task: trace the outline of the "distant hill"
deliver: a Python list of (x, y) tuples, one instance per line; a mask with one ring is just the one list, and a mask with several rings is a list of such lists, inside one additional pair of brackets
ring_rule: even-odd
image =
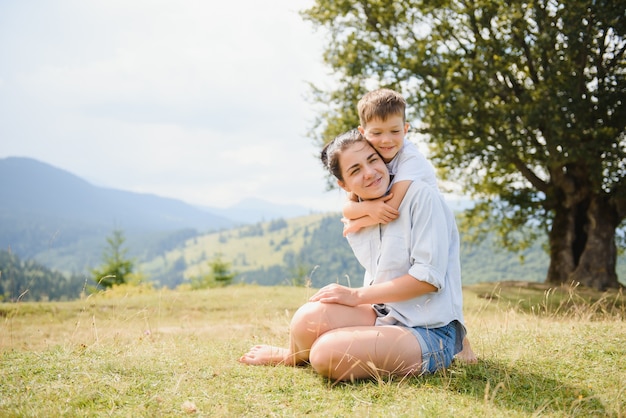
[(81, 271), (98, 260), (106, 237), (115, 228), (125, 232), (129, 243), (135, 248), (134, 255), (143, 257), (177, 245), (183, 240), (198, 233), (228, 229), (234, 226), (294, 213), (303, 214), (306, 209), (280, 206), (257, 200), (244, 201), (232, 208), (224, 209), (200, 208), (175, 199), (96, 186), (69, 172), (31, 158), (9, 157), (0, 160), (0, 249), (9, 249), (24, 259), (35, 259), (50, 266), (68, 271)]
[[(141, 272), (159, 284), (173, 287), (192, 277), (205, 274), (212, 259), (220, 254), (239, 273), (236, 280), (267, 285), (293, 283), (310, 280), (313, 287), (332, 282), (359, 284), (362, 272), (341, 233), (340, 213), (315, 214), (296, 206), (274, 205), (255, 199), (247, 199), (229, 209), (215, 211), (211, 208), (198, 208), (174, 199), (97, 187), (70, 173), (32, 159), (12, 157), (0, 160), (0, 248), (18, 256), (27, 267), (31, 260), (63, 273), (83, 274), (100, 264), (107, 237), (116, 229), (122, 230), (127, 238), (125, 246)], [(544, 281), (549, 260), (539, 242), (522, 254), (513, 254), (502, 251), (491, 237), (473, 247), (462, 244), (463, 283), (512, 280)], [(618, 258), (618, 273), (623, 283), (626, 276), (626, 257), (621, 254)], [(519, 255), (524, 255), (525, 262), (520, 264)], [(8, 278), (4, 271), (0, 278)]]
[[(265, 285), (287, 284), (310, 280), (313, 287), (319, 287), (332, 282), (356, 285), (362, 284), (363, 271), (342, 234), (343, 225), (340, 221), (340, 213), (310, 215), (289, 219), (285, 222), (272, 221), (199, 235), (189, 239), (180, 245), (151, 258), (144, 259), (140, 266), (141, 271), (159, 284), (173, 287), (193, 277), (208, 273), (208, 263), (217, 256), (231, 264), (232, 269), (238, 273), (235, 282), (255, 283)], [(537, 282), (545, 279), (549, 258), (538, 243), (522, 254), (512, 254), (498, 248), (491, 235), (475, 247), (464, 242), (461, 249), (464, 283), (516, 280)], [(519, 255), (523, 255), (526, 261), (521, 264)]]
[[(140, 265), (140, 270), (157, 283), (171, 287), (209, 272), (209, 263), (218, 256), (223, 261), (230, 263), (233, 271), (237, 273), (236, 282), (255, 283), (263, 285), (279, 285), (308, 282), (314, 287), (320, 287), (333, 282), (344, 284), (361, 285), (363, 272), (342, 233), (341, 213), (336, 213), (316, 214), (279, 221), (270, 221), (199, 235), (186, 240), (181, 245), (161, 253), (157, 257), (145, 258)], [(463, 284), (506, 281), (541, 282), (545, 280), (549, 264), (549, 256), (543, 248), (544, 240), (539, 240), (522, 252), (514, 253), (506, 251), (496, 239), (495, 234), (487, 234), (482, 241), (472, 244), (462, 241), (460, 251)], [(616, 272), (626, 286), (626, 256), (620, 255)]]
[(315, 214), (295, 218), (275, 220), (201, 235), (186, 240), (184, 244), (160, 254), (156, 257), (148, 258), (139, 266), (142, 271), (159, 284), (173, 287), (193, 277), (202, 276), (210, 271), (208, 263), (218, 256), (230, 264), (237, 275), (235, 282), (255, 283), (265, 285), (306, 283), (306, 277), (316, 270), (312, 276), (313, 286), (320, 286), (348, 274), (362, 277), (362, 272), (346, 241), (342, 235), (342, 225), (338, 214)]
[(98, 187), (68, 172), (30, 158), (12, 157), (0, 160), (0, 191), (2, 198), (0, 205), (0, 212), (3, 216), (24, 217), (65, 219), (77, 222), (102, 225), (116, 224), (121, 228), (167, 230), (174, 230), (184, 228), (193, 228), (208, 230), (231, 227), (234, 222), (226, 218), (195, 207), (178, 200), (151, 195)]
[(211, 207), (204, 208), (212, 213), (223, 216), (240, 223), (249, 224), (258, 222), (269, 221), (279, 218), (291, 218), (305, 216), (311, 213), (311, 210), (302, 206), (294, 205), (283, 205), (271, 203), (257, 198), (246, 198), (238, 203), (228, 208), (223, 209)]

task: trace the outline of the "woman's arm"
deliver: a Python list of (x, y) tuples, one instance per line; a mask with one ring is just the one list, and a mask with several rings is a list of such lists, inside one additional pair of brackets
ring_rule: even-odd
[(372, 285), (367, 287), (351, 288), (336, 284), (331, 284), (322, 288), (314, 295), (310, 299), (310, 301), (318, 301), (324, 303), (335, 303), (350, 306), (356, 306), (362, 304), (370, 304), (396, 302), (411, 299), (429, 293), (437, 291), (436, 287), (426, 282), (417, 279), (409, 274), (404, 275), (390, 281)]

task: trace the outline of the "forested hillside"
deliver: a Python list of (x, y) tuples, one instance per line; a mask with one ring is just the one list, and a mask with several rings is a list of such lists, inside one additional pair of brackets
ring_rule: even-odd
[[(287, 220), (281, 218), (270, 221), (203, 235), (187, 240), (184, 245), (145, 262), (140, 267), (143, 272), (159, 284), (171, 287), (182, 283), (191, 278), (207, 273), (211, 260), (218, 256), (232, 264), (232, 269), (238, 273), (236, 282), (256, 283), (264, 285), (285, 284), (305, 284), (311, 277), (314, 284), (334, 274), (334, 277), (342, 277), (346, 274), (353, 274), (357, 264), (341, 234), (341, 224), (337, 215), (316, 214)], [(331, 269), (338, 270), (333, 274)], [(338, 230), (329, 225), (335, 225)]]
[[(228, 263), (236, 274), (235, 283), (254, 283), (264, 285), (291, 285), (319, 287), (332, 282), (355, 286), (361, 285), (363, 272), (342, 235), (340, 214), (318, 214), (285, 220), (281, 218), (270, 221), (198, 236), (193, 230), (182, 231), (166, 240), (155, 236), (153, 242), (128, 241), (129, 254), (133, 254), (138, 273), (156, 285), (173, 288), (208, 273), (211, 261), (218, 257)], [(27, 300), (59, 300), (76, 298), (91, 280), (87, 271), (70, 275), (62, 274), (33, 261), (20, 259), (10, 252), (0, 251), (0, 301)], [(518, 281), (544, 282), (548, 259), (539, 242), (522, 254), (508, 253), (497, 246), (490, 236), (477, 245), (462, 244), (461, 254), (464, 284), (513, 280)], [(618, 262), (618, 274), (623, 284), (626, 278), (626, 257), (620, 255)]]
[[(235, 282), (255, 283), (264, 285), (309, 283), (315, 287), (334, 282), (356, 285), (361, 284), (363, 270), (354, 257), (342, 233), (340, 213), (308, 216), (286, 220), (282, 219), (204, 235), (187, 241), (184, 246), (163, 254), (143, 265), (144, 273), (163, 285), (179, 284), (192, 277), (206, 273), (210, 260), (218, 255), (232, 264), (232, 269), (238, 273)], [(540, 242), (520, 254), (513, 254), (505, 251), (495, 243), (492, 236), (488, 236), (476, 245), (462, 243), (461, 254), (464, 284), (513, 280), (537, 282), (544, 282), (549, 260)], [(619, 260), (618, 273), (622, 281), (626, 278), (626, 264), (622, 255)]]
[(337, 215), (323, 217), (319, 222), (318, 226), (306, 238), (300, 250), (290, 249), (284, 253), (282, 263), (277, 265), (253, 270), (243, 273), (240, 278), (242, 281), (268, 285), (279, 284), (306, 284), (316, 288), (334, 282), (346, 285), (358, 285), (362, 283), (363, 270), (354, 256), (342, 234), (342, 225), (339, 221)]
[(23, 260), (8, 251), (0, 250), (0, 301), (10, 302), (23, 301), (68, 300), (77, 298), (84, 289), (86, 282), (85, 276), (73, 275), (67, 277), (61, 273), (50, 269), (32, 260)]

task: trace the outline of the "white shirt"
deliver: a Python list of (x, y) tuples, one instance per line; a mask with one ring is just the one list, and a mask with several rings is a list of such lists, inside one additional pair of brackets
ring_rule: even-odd
[(434, 188), (438, 188), (435, 170), (432, 165), (419, 150), (416, 145), (405, 138), (401, 149), (392, 160), (391, 162), (387, 163), (387, 167), (391, 175), (393, 175), (393, 182), (397, 182), (407, 180), (421, 180)]
[(390, 281), (407, 273), (419, 280), (432, 284), (438, 291), (400, 302), (385, 303), (389, 315), (377, 318), (377, 324), (399, 324), (411, 327), (418, 326), (432, 328), (444, 326), (456, 319), (463, 325), (459, 235), (454, 216), (439, 192), (422, 181), (413, 181), (408, 190), (399, 208), (400, 214), (399, 218), (389, 224), (371, 226), (354, 233), (348, 234), (347, 239), (356, 257), (365, 269), (364, 286)]

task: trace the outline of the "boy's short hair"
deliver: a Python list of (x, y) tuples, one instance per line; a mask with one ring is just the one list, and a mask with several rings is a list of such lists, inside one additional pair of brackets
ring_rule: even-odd
[(357, 107), (361, 126), (365, 127), (368, 122), (377, 118), (385, 121), (388, 117), (397, 115), (402, 116), (403, 122), (406, 121), (405, 111), (406, 109), (406, 102), (402, 95), (392, 89), (382, 88), (366, 93), (359, 101)]

